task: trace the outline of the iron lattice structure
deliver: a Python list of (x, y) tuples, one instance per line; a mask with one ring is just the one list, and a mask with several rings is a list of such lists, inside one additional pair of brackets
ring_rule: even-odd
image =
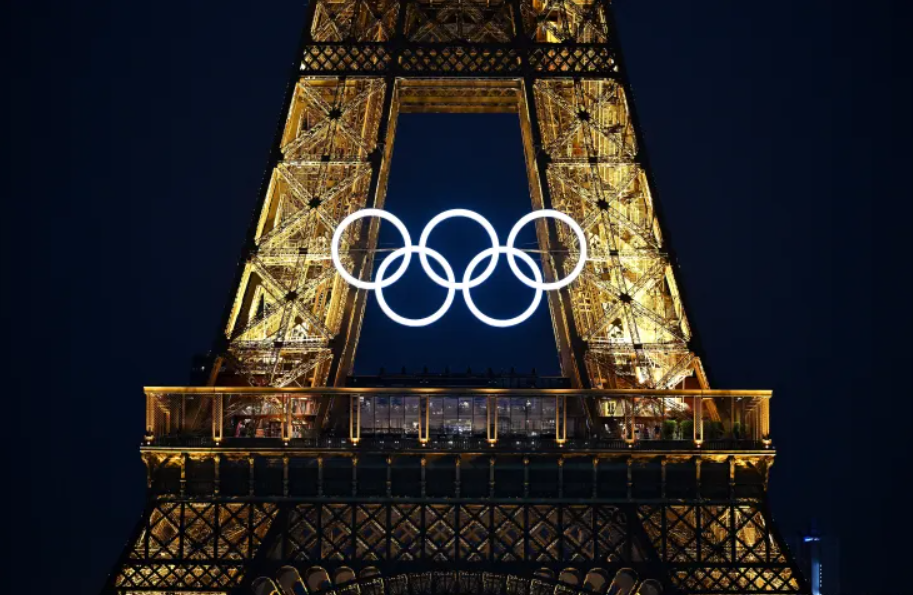
[[(147, 434), (142, 449), (149, 485), (147, 508), (104, 589), (117, 595), (349, 593), (356, 595), (500, 594), (533, 595), (697, 593), (808, 593), (767, 509), (767, 479), (774, 454), (769, 435), (769, 393), (710, 391), (689, 327), (661, 227), (608, 0), (312, 0), (261, 200), (209, 374), (208, 386), (147, 390)], [(347, 387), (367, 297), (335, 273), (329, 246), (339, 221), (361, 208), (383, 208), (398, 114), (411, 112), (514, 113), (519, 115), (533, 207), (561, 210), (583, 226), (588, 244), (585, 271), (574, 283), (548, 296), (563, 375), (569, 388), (537, 391), (489, 380), (479, 385), (467, 436), (431, 416), (448, 411), (425, 392), (389, 389), (389, 402)], [(537, 234), (546, 281), (564, 277), (582, 253), (574, 235), (553, 220), (539, 220)], [(341, 257), (355, 276), (371, 277), (379, 228), (376, 218), (352, 225), (342, 238)], [(526, 414), (527, 430), (498, 420), (538, 398), (555, 403)], [(438, 378), (438, 387), (459, 411), (468, 388)], [(375, 407), (400, 407), (401, 422), (380, 421)], [(361, 420), (371, 406), (372, 426)], [(338, 433), (348, 417), (349, 436)]]
[[(691, 334), (657, 216), (607, 2), (573, 1), (319, 1), (311, 3), (301, 54), (289, 98), (286, 117), (225, 330), (213, 376), (225, 384), (227, 375), (252, 385), (285, 386), (341, 385), (351, 369), (366, 297), (337, 276), (330, 260), (330, 240), (340, 220), (361, 208), (382, 207), (397, 117), (400, 112), (515, 112), (520, 115), (533, 207), (557, 209), (573, 217), (587, 231), (589, 259), (582, 280), (549, 298), (563, 372), (580, 388), (676, 387), (688, 376), (707, 386), (699, 361), (689, 346)], [(541, 222), (538, 231), (546, 277), (555, 279), (571, 269), (580, 253), (574, 237), (559, 224)], [(342, 252), (354, 275), (370, 276), (377, 233), (377, 221), (352, 228), (344, 237)]]

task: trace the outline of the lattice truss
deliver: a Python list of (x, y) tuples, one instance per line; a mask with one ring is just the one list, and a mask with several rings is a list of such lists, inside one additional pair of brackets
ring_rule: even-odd
[(317, 42), (381, 42), (388, 41), (394, 37), (397, 17), (401, 2), (397, 0), (319, 0), (316, 6), (311, 31), (312, 39)]
[(540, 43), (583, 43), (604, 44), (608, 42), (608, 25), (603, 2), (588, 0), (523, 0), (520, 4), (524, 29), (530, 38)]
[(376, 566), (393, 569), (404, 563), (421, 562), (444, 567), (454, 564), (528, 564), (530, 569), (546, 567), (559, 570), (570, 564), (582, 570), (599, 567), (661, 568), (673, 585), (687, 593), (800, 593), (802, 586), (759, 503), (672, 503), (649, 505), (496, 503), (483, 501), (458, 503), (382, 502), (302, 502), (278, 503), (255, 501), (220, 502), (160, 501), (154, 503), (115, 578), (114, 586), (123, 591), (169, 589), (210, 591), (229, 590), (241, 585), (247, 573), (257, 571), (258, 560), (269, 560), (271, 564)]
[(801, 590), (799, 577), (790, 564), (771, 528), (771, 524), (758, 505), (746, 504), (669, 505), (639, 506), (638, 513), (655, 550), (662, 561), (670, 566), (670, 578), (676, 586), (689, 593), (752, 593), (756, 592), (797, 593)]
[[(500, 0), (415, 0), (408, 2), (392, 0), (320, 0), (316, 7), (311, 33), (314, 42), (386, 42), (394, 37), (397, 17), (401, 6), (406, 5), (405, 36), (411, 42), (445, 43), (458, 41), (478, 43), (507, 43), (513, 40), (517, 32), (512, 11), (512, 2)], [(521, 0), (520, 7), (523, 30), (530, 39), (542, 43), (606, 43), (608, 39), (606, 18), (603, 3), (590, 0)]]
[[(227, 362), (252, 385), (303, 386), (324, 384), (332, 354), (329, 344), (341, 325), (347, 286), (335, 271), (330, 256), (331, 239), (339, 220), (366, 205), (375, 156), (385, 83), (378, 79), (306, 78), (298, 81), (282, 141), (282, 159), (274, 168), (241, 281), (225, 331), (229, 340)], [(351, 261), (350, 251), (361, 239), (359, 226), (353, 226), (343, 241), (344, 258)]]
[(158, 502), (153, 506), (139, 535), (127, 554), (127, 558), (115, 577), (113, 585), (119, 589), (197, 589), (208, 591), (237, 587), (243, 579), (250, 561), (259, 549), (276, 516), (277, 505), (269, 503)]
[(641, 562), (646, 557), (640, 546), (630, 537), (629, 516), (617, 507), (609, 505), (546, 505), (471, 503), (461, 504), (389, 503), (329, 504), (308, 503), (295, 505), (290, 512), (288, 528), (282, 539), (276, 542), (270, 558), (289, 562), (354, 563), (364, 562), (391, 563), (422, 561), (433, 563), (469, 562), (474, 563), (526, 562), (546, 565), (570, 562), (626, 561)]
[[(588, 346), (587, 367), (594, 387), (672, 387), (694, 371), (695, 357), (688, 346), (691, 334), (657, 220), (645, 171), (639, 162), (638, 148), (622, 85), (613, 79), (537, 80), (534, 87), (537, 114), (542, 136), (542, 149), (548, 156), (547, 178), (554, 208), (572, 216), (584, 229), (588, 239), (588, 264), (579, 280), (572, 287), (570, 300), (577, 331)], [(562, 227), (558, 235), (571, 252), (571, 258), (565, 259), (564, 275), (574, 266), (579, 252), (575, 237)]]

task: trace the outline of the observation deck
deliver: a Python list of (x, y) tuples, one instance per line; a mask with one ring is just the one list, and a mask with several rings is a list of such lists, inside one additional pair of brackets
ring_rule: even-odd
[(567, 451), (772, 452), (769, 417), (771, 390), (651, 390), (639, 389), (583, 390), (556, 388), (374, 386), (337, 388), (146, 387), (146, 449), (257, 449), (357, 451)]
[(576, 390), (562, 378), (465, 380), (409, 377), (356, 377), (344, 388), (146, 387), (146, 430), (142, 452), (150, 474), (150, 487), (159, 494), (212, 493), (282, 497), (483, 497), (610, 498), (720, 496), (758, 497), (766, 490), (768, 471), (774, 455), (769, 422), (771, 392), (756, 390)]
[(771, 391), (687, 390), (575, 390), (562, 378), (404, 376), (352, 377), (344, 388), (146, 387), (146, 432), (141, 451), (147, 470), (150, 504), (118, 584), (146, 584), (140, 569), (191, 574), (212, 562), (193, 558), (199, 550), (213, 556), (229, 550), (236, 559), (218, 562), (236, 573), (252, 565), (244, 580), (278, 575), (289, 561), (327, 573), (378, 573), (391, 577), (430, 572), (505, 573), (516, 577), (569, 575), (595, 567), (662, 579), (665, 591), (695, 576), (719, 575), (721, 580), (745, 580), (726, 570), (733, 560), (745, 560), (751, 577), (783, 585), (770, 592), (795, 593), (797, 583), (765, 505), (769, 470), (775, 455), (769, 429)]

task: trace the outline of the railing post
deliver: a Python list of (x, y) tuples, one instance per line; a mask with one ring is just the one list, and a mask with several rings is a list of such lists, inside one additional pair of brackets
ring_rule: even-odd
[(285, 394), (282, 400), (283, 408), (283, 418), (281, 428), (282, 439), (284, 444), (287, 446), (291, 438), (292, 430), (292, 398), (291, 394)]
[(693, 439), (697, 448), (700, 448), (704, 440), (703, 423), (702, 409), (703, 407), (703, 397), (699, 395), (695, 397), (693, 412), (694, 416), (694, 434)]
[(770, 397), (761, 398), (761, 403), (759, 415), (759, 422), (761, 435), (761, 439), (766, 449), (771, 445), (770, 430)]
[(498, 441), (498, 419), (497, 396), (489, 396), (487, 401), (486, 414), (486, 436), (487, 442), (493, 446)]
[(150, 393), (146, 393), (146, 425), (145, 442), (150, 445), (156, 436), (155, 409), (156, 404), (155, 401), (157, 399), (156, 395)]
[(356, 444), (360, 441), (361, 421), (361, 397), (358, 395), (351, 395), (350, 398), (349, 433), (349, 438), (352, 443)]
[(212, 411), (212, 435), (214, 442), (218, 445), (221, 441), (223, 437), (223, 400), (224, 396), (221, 392), (213, 396)]
[(635, 439), (634, 424), (633, 397), (627, 396), (623, 397), (624, 411), (624, 425), (626, 430), (624, 440), (629, 447), (633, 446)]
[(429, 396), (425, 395), (421, 395), (419, 398), (419, 442), (424, 445), (430, 440), (430, 409)]
[(558, 395), (556, 398), (556, 443), (563, 446), (567, 439), (567, 410), (566, 395)]

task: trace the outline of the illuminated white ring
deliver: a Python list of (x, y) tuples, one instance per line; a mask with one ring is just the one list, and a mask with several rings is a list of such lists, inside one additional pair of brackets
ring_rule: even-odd
[[(541, 301), (543, 290), (538, 287), (531, 305), (521, 314), (511, 319), (496, 319), (486, 315), (474, 304), (469, 287), (464, 287), (463, 296), (469, 310), (480, 320), (492, 326), (501, 328), (513, 326), (521, 323), (528, 319), (535, 312)], [(529, 255), (515, 248), (508, 246), (499, 246), (484, 250), (474, 257), (468, 265), (464, 274), (464, 285), (466, 285), (476, 267), (490, 253), (498, 254), (506, 253), (510, 259), (515, 255), (520, 256), (523, 261), (530, 266), (538, 283), (542, 283), (542, 276), (536, 263)]]
[[(540, 290), (556, 290), (568, 285), (580, 275), (586, 263), (587, 255), (586, 239), (583, 230), (570, 216), (555, 210), (545, 209), (529, 213), (520, 219), (513, 227), (508, 237), (506, 246), (509, 250), (506, 253), (511, 270), (519, 280), (529, 287)], [(578, 262), (570, 274), (562, 280), (550, 283), (541, 283), (541, 275), (538, 281), (533, 281), (523, 274), (517, 265), (514, 256), (514, 243), (521, 228), (526, 224), (534, 220), (549, 217), (553, 218), (563, 222), (569, 226), (577, 237), (580, 250)]]
[(374, 216), (390, 222), (397, 228), (404, 240), (404, 248), (412, 248), (411, 238), (405, 226), (400, 219), (385, 210), (372, 208), (365, 208), (357, 211), (344, 218), (337, 227), (331, 243), (331, 252), (332, 260), (338, 272), (350, 284), (362, 289), (373, 290), (387, 287), (401, 278), (409, 266), (411, 258), (411, 252), (407, 252), (402, 264), (390, 278), (381, 280), (379, 273), (377, 281), (373, 282), (360, 280), (345, 270), (339, 255), (339, 244), (344, 231), (353, 222), (362, 218)]
[[(432, 249), (410, 245), (393, 251), (381, 264), (377, 273), (377, 280), (378, 286), (375, 292), (380, 307), (389, 318), (405, 326), (416, 327), (421, 327), (429, 325), (438, 320), (448, 311), (452, 304), (456, 293), (455, 275), (448, 261), (440, 254)], [(444, 269), (447, 279), (448, 293), (443, 305), (434, 313), (426, 317), (418, 319), (412, 319), (401, 316), (392, 310), (387, 304), (383, 295), (384, 276), (388, 267), (393, 260), (403, 257), (406, 262), (414, 251), (422, 255), (426, 253), (436, 260)]]
[(464, 209), (451, 209), (441, 213), (428, 222), (422, 232), (418, 245), (420, 249), (418, 252), (422, 266), (426, 274), (437, 284), (448, 289), (453, 288), (461, 290), (478, 286), (492, 275), (498, 263), (499, 257), (497, 252), (492, 255), (491, 260), (488, 266), (479, 277), (451, 285), (438, 275), (431, 266), (424, 251), (429, 237), (433, 229), (440, 223), (448, 219), (456, 217), (464, 217), (477, 222), (483, 227), (489, 236), (493, 248), (497, 248), (500, 244), (496, 231), (489, 221), (481, 215), (472, 211)]

